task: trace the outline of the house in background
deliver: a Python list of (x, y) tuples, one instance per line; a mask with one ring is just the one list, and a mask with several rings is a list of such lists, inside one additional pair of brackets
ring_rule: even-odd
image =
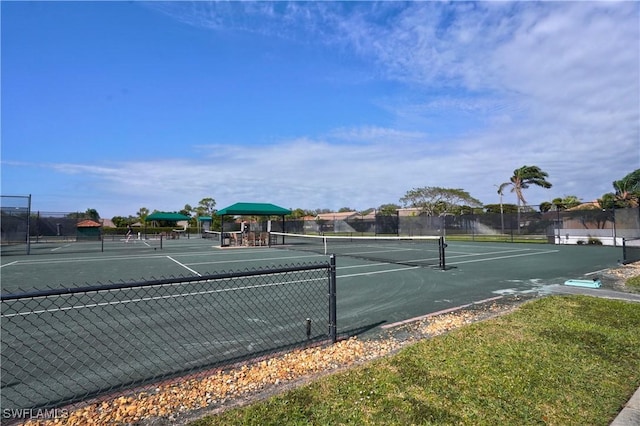
[(99, 218), (100, 224), (101, 224), (103, 228), (117, 228), (111, 219), (101, 218), (100, 220)]

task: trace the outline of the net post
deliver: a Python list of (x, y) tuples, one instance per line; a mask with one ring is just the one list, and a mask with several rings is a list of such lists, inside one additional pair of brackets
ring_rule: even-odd
[(442, 270), (446, 270), (445, 251), (446, 246), (447, 246), (445, 242), (444, 237), (440, 237), (439, 240), (439, 256), (440, 258), (439, 265)]
[(330, 254), (329, 281), (329, 336), (332, 343), (337, 343), (337, 295), (336, 272), (336, 258), (335, 254)]

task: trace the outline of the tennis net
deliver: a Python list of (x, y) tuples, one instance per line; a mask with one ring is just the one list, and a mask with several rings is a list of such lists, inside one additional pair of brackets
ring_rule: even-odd
[(335, 236), (299, 234), (276, 232), (271, 232), (269, 240), (270, 247), (313, 252), (327, 255), (334, 254), (368, 260), (399, 264), (412, 266), (445, 268), (445, 251), (446, 245), (443, 237), (433, 236)]
[(218, 231), (204, 230), (206, 231), (202, 231), (202, 237), (206, 239), (211, 239), (211, 240), (219, 242), (221, 239), (222, 232)]
[(227, 246), (228, 245), (241, 239), (242, 237), (242, 231), (223, 231), (225, 232), (208, 230), (202, 233), (203, 238), (210, 239), (217, 242), (221, 242), (221, 238), (224, 237), (223, 245)]

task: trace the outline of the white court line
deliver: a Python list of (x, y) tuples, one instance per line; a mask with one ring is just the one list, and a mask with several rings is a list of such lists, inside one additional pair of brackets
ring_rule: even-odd
[(487, 258), (470, 260), (454, 262), (446, 261), (446, 265), (452, 265), (468, 263), (481, 262), (488, 261), (505, 259), (510, 258), (527, 256), (531, 256), (543, 254), (556, 253), (560, 250), (547, 250), (549, 251), (544, 251), (532, 253), (527, 253), (514, 255), (502, 256)]
[(59, 250), (63, 248), (69, 247), (70, 245), (68, 244), (63, 246), (62, 246), (49, 250), (52, 252)]
[(185, 265), (195, 266), (204, 265), (217, 264), (221, 263), (225, 264), (230, 263), (241, 263), (254, 262), (265, 261), (280, 260), (297, 259), (313, 257), (317, 258), (318, 257), (326, 258), (328, 255), (314, 254), (307, 255), (301, 255), (281, 257), (275, 257), (254, 259), (250, 260), (246, 259), (224, 260), (220, 260), (204, 262), (193, 262), (185, 263)]
[[(377, 263), (365, 264), (361, 264), (346, 266), (339, 266), (338, 269), (341, 270), (345, 269), (364, 268), (368, 268), (372, 267), (385, 266), (385, 267), (390, 265), (391, 264), (387, 262), (381, 263), (383, 262), (375, 262)], [(415, 269), (415, 267), (406, 266), (407, 269)]]
[(408, 267), (404, 268), (392, 269), (380, 271), (365, 272), (353, 274), (339, 275), (338, 274), (337, 278), (343, 278), (361, 276), (365, 276), (379, 274), (397, 272), (401, 271), (405, 271), (415, 269), (419, 269), (420, 267), (415, 266), (417, 267)]
[[(448, 248), (446, 252), (450, 258), (453, 254), (455, 257), (474, 256), (480, 256), (498, 254), (506, 253), (527, 252), (535, 250), (533, 249), (525, 248), (527, 249), (516, 249), (502, 250), (490, 252), (484, 252), (480, 253), (472, 252), (473, 253), (455, 251)], [(540, 250), (542, 249), (537, 249)]]
[[(494, 249), (504, 251), (510, 251), (516, 249), (507, 249), (503, 246), (494, 246), (484, 245), (484, 243), (481, 243), (482, 249)], [(456, 249), (470, 248), (472, 249), (478, 247), (478, 245), (475, 246), (457, 245), (455, 240), (454, 242), (448, 243), (450, 248), (458, 248)], [(522, 245), (527, 245), (530, 246), (538, 244), (526, 243), (508, 243), (513, 244), (522, 247)], [(517, 250), (536, 250), (529, 248), (523, 248)], [(540, 244), (543, 245), (545, 244)]]
[(202, 275), (193, 269), (190, 268), (184, 264), (174, 259), (170, 256), (166, 256), (167, 258), (176, 263), (180, 266), (186, 269), (194, 274), (198, 276), (202, 276)]
[(609, 270), (607, 269), (603, 269), (599, 270), (583, 274), (586, 276), (599, 274), (605, 272)]
[(143, 302), (184, 297), (205, 295), (206, 294), (223, 293), (235, 291), (259, 288), (272, 287), (287, 285), (295, 283), (314, 281), (318, 281), (317, 277), (316, 279), (307, 279), (257, 285), (237, 287), (226, 289), (211, 290), (173, 294), (162, 296), (147, 297), (107, 302), (78, 305), (60, 308), (46, 309), (35, 311), (28, 311), (9, 314), (1, 315), (2, 318), (8, 318), (18, 316), (26, 316), (36, 314), (56, 312), (106, 306), (110, 306), (129, 303)]
[[(98, 257), (79, 257), (63, 259), (48, 259), (20, 260), (16, 262), (20, 265), (47, 264), (72, 263), (95, 262), (110, 262), (117, 260), (161, 259), (167, 256), (161, 253), (156, 254), (130, 255), (125, 255), (113, 256), (105, 255)], [(173, 257), (203, 255), (209, 255), (212, 253), (208, 251), (209, 252), (197, 252), (185, 254), (173, 254)]]
[(14, 261), (9, 263), (4, 265), (0, 265), (0, 268), (7, 266), (8, 266), (18, 263), (18, 261)]
[[(19, 265), (42, 264), (84, 263), (89, 262), (111, 262), (117, 260), (156, 259), (166, 258), (166, 255), (161, 252), (155, 253), (152, 254), (124, 255), (111, 256), (106, 254), (98, 256), (88, 257), (74, 257), (62, 259), (33, 259), (16, 261)], [(181, 253), (172, 253), (173, 258), (201, 256), (211, 256), (212, 254), (224, 256), (232, 256), (245, 251), (235, 250), (227, 252), (214, 252), (208, 250), (206, 251), (201, 251)], [(253, 253), (268, 251), (274, 249), (252, 249), (248, 248), (248, 250)]]
[[(408, 266), (402, 268), (379, 271), (366, 272), (346, 275), (340, 275), (336, 278), (347, 277), (364, 276), (368, 275), (402, 271), (421, 268), (416, 266), (414, 267)], [(326, 257), (326, 255), (314, 254), (309, 255), (301, 255), (282, 257), (277, 257), (257, 259), (256, 261), (287, 260), (313, 257)], [(375, 262), (370, 264), (346, 266), (338, 266), (336, 270), (340, 270), (352, 268), (365, 268), (384, 265), (395, 265), (391, 262)], [(225, 260), (209, 262), (203, 262), (187, 263), (184, 265), (195, 266), (222, 263), (246, 263), (247, 259), (239, 259), (235, 260)]]

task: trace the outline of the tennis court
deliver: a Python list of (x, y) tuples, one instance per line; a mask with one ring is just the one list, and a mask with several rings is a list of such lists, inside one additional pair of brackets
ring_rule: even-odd
[[(346, 328), (400, 320), (510, 292), (535, 291), (547, 284), (561, 284), (567, 279), (581, 277), (617, 265), (623, 252), (617, 247), (492, 243), (448, 242), (446, 253), (447, 270), (408, 266), (391, 263), (371, 261), (339, 255), (337, 261), (339, 324)], [(100, 253), (92, 251), (81, 253), (76, 246), (48, 245), (49, 254), (1, 257), (2, 291), (6, 293), (114, 282), (125, 282), (167, 277), (188, 276), (224, 271), (324, 260), (326, 256), (304, 251), (296, 251), (294, 245), (287, 250), (260, 247), (220, 249), (211, 240), (193, 238), (165, 241), (162, 250), (139, 241), (121, 245), (120, 250)]]
[[(622, 254), (621, 248), (596, 246), (566, 246), (496, 243), (448, 243), (446, 250), (447, 268), (411, 266), (405, 264), (366, 260), (346, 255), (337, 256), (337, 314), (338, 334), (349, 335), (366, 329), (374, 333), (383, 325), (388, 325), (442, 310), (507, 294), (544, 292), (544, 285), (559, 284), (570, 278), (592, 277), (600, 271), (616, 265)], [(82, 250), (76, 245), (52, 244), (38, 248), (39, 255), (1, 257), (3, 294), (40, 289), (83, 286), (89, 284), (137, 281), (181, 276), (194, 277), (211, 273), (298, 264), (326, 260), (326, 255), (297, 250), (296, 245), (284, 245), (278, 249), (270, 247), (243, 247), (222, 249), (207, 239), (192, 238), (165, 241), (162, 247), (140, 241), (123, 243), (104, 251)], [(95, 348), (106, 347), (130, 334), (131, 310), (155, 314), (150, 316), (161, 322), (163, 317), (172, 318), (172, 305), (149, 298), (147, 307), (141, 298), (136, 298), (134, 307), (126, 308), (127, 301), (119, 303), (123, 318), (119, 327), (110, 327), (117, 335), (96, 335)], [(95, 321), (96, 330), (102, 330), (100, 317), (85, 314), (93, 308), (77, 303), (65, 310), (65, 320), (73, 323), (76, 312), (83, 311), (82, 321)], [(268, 324), (270, 317), (277, 316), (276, 308), (256, 303), (245, 317)], [(195, 333), (188, 336), (184, 345), (204, 345), (212, 353), (216, 352), (216, 339), (221, 337)], [(206, 306), (194, 306), (193, 313), (182, 318), (189, 323), (180, 327), (196, 330), (199, 326), (198, 312), (208, 312)], [(194, 299), (193, 305), (221, 303), (228, 305), (238, 301), (216, 294), (207, 298)], [(238, 347), (252, 345), (251, 337), (240, 332), (224, 336), (225, 340), (235, 339)], [(298, 332), (298, 325), (276, 324), (280, 333)], [(24, 335), (46, 337), (45, 327), (22, 331)], [(154, 344), (154, 334), (147, 334), (138, 346), (151, 348)], [(64, 360), (70, 357), (62, 346), (54, 356)], [(65, 383), (65, 377), (50, 377), (50, 383)], [(158, 359), (155, 364), (167, 364), (181, 360)], [(268, 301), (270, 289), (261, 290), (261, 297)], [(93, 377), (92, 371), (78, 373), (84, 377)], [(16, 385), (2, 381), (3, 388)], [(156, 325), (150, 323), (143, 326), (152, 330)], [(319, 326), (314, 332), (325, 332), (324, 327)], [(363, 246), (358, 246), (353, 252), (360, 253)], [(163, 296), (162, 300), (183, 295)], [(423, 258), (433, 258), (433, 254), (426, 253)], [(154, 365), (144, 367), (150, 371)]]

